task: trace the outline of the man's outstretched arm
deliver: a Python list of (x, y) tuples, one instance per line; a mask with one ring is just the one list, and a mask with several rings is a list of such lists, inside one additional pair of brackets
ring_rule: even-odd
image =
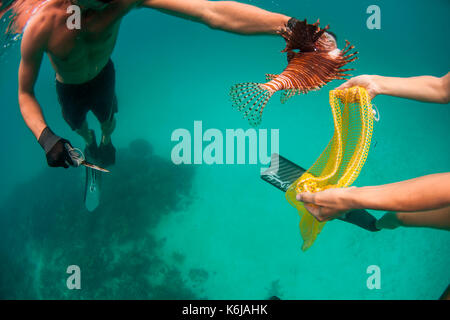
[(280, 14), (267, 11), (254, 6), (233, 1), (218, 1), (196, 0), (143, 0), (141, 6), (152, 8), (177, 16), (203, 23), (213, 28), (241, 34), (281, 34), (285, 29), (290, 17)]

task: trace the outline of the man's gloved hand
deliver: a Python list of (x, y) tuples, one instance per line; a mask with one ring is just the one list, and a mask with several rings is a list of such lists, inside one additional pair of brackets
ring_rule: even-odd
[(301, 52), (312, 52), (317, 51), (316, 44), (320, 37), (328, 30), (329, 26), (323, 27), (325, 28), (320, 28), (319, 21), (312, 24), (308, 24), (306, 19), (302, 21), (295, 18), (290, 18), (286, 25), (286, 28), (282, 35), (285, 39), (287, 44), (283, 52), (288, 52), (294, 50), (298, 50)]
[(293, 17), (291, 17), (288, 21), (287, 25), (285, 26), (291, 30), (293, 30), (294, 29), (296, 24), (300, 22), (299, 20)]
[(70, 142), (55, 135), (50, 129), (51, 128), (46, 127), (42, 132), (38, 140), (39, 143), (45, 151), (46, 155), (47, 162), (50, 167), (62, 167), (67, 168), (71, 165), (73, 165), (73, 162), (68, 151), (65, 146), (66, 143), (71, 146)]

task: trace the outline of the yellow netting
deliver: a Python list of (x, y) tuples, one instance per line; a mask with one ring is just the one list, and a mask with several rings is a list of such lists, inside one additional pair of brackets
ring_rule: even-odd
[(330, 101), (334, 122), (334, 135), (326, 148), (311, 168), (300, 177), (289, 189), (286, 193), (286, 197), (290, 204), (297, 208), (301, 218), (300, 225), (300, 231), (304, 242), (302, 247), (303, 251), (307, 250), (313, 243), (325, 224), (319, 222), (304, 208), (303, 204), (295, 199), (298, 192), (316, 192), (330, 188), (347, 187), (351, 185), (358, 176), (366, 160), (370, 146), (373, 128), (373, 121), (374, 117), (370, 98), (366, 90), (361, 87), (353, 87), (348, 89), (330, 91)]

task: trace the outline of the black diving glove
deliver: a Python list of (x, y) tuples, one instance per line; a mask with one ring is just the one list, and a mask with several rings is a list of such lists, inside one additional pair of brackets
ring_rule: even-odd
[[(286, 25), (286, 28), (290, 30), (288, 31), (291, 31), (295, 29), (297, 24), (300, 23), (305, 23), (297, 19), (292, 17), (293, 18), (290, 18)], [(331, 31), (326, 27), (325, 28), (325, 33), (329, 34), (330, 35), (337, 41), (337, 37), (335, 33)]]
[(39, 143), (44, 150), (46, 155), (47, 162), (50, 167), (62, 167), (67, 168), (74, 164), (68, 150), (65, 145), (67, 144), (71, 146), (69, 141), (61, 138), (53, 133), (47, 126), (42, 132), (38, 140)]
[(286, 47), (282, 52), (288, 52), (294, 50), (298, 50), (301, 52), (313, 52), (317, 51), (316, 45), (319, 38), (329, 29), (329, 25), (321, 29), (318, 22), (312, 24), (308, 24), (306, 19), (302, 21), (295, 18), (290, 18), (286, 25), (285, 31), (282, 35), (286, 41)]
[(301, 22), (298, 19), (291, 17), (288, 22), (286, 26), (290, 30), (292, 31), (295, 27), (295, 25), (299, 22)]

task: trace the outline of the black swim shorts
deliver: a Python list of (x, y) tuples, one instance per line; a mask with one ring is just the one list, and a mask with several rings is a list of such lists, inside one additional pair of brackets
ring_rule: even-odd
[(56, 81), (56, 88), (59, 102), (62, 108), (62, 113), (65, 120), (73, 130), (79, 129), (85, 120), (88, 111), (92, 111), (100, 123), (107, 121), (112, 119), (114, 114), (118, 111), (118, 105), (115, 90), (115, 71), (113, 63), (110, 59), (101, 72), (94, 78), (86, 83), (78, 84), (66, 84)]

